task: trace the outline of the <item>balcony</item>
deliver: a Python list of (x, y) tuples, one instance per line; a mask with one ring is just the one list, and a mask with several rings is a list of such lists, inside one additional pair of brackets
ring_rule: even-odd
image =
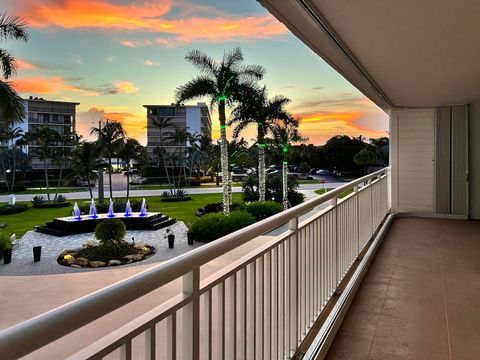
[[(24, 318), (39, 315), (18, 325), (18, 313), (8, 314), (1, 327), (10, 327), (0, 331), (0, 351), (3, 359), (11, 359), (30, 354), (30, 358), (56, 358), (85, 359), (115, 358), (128, 359), (147, 358), (190, 359), (209, 358), (270, 359), (297, 358), (304, 352), (307, 359), (325, 355), (362, 278), (393, 216), (386, 216), (389, 208), (389, 169), (385, 169), (347, 184), (328, 193), (171, 260), (140, 272), (134, 268), (127, 271), (131, 277), (109, 285), (126, 274), (112, 270), (96, 272), (94, 280), (87, 274), (23, 279), (23, 289), (29, 288), (30, 304), (22, 304)], [(411, 250), (387, 250), (400, 225), (409, 219), (398, 219), (379, 258), (380, 264), (384, 253), (391, 253), (395, 260), (397, 253), (414, 254), (420, 266), (436, 266), (421, 259), (412, 245)], [(328, 356), (334, 358), (338, 343), (354, 329), (363, 329), (358, 325), (350, 330), (342, 328)], [(435, 256), (428, 252), (430, 239), (420, 227), (425, 256)], [(337, 197), (348, 189), (354, 191), (343, 199)], [(7, 305), (14, 308), (16, 301), (13, 295)], [(406, 224), (407, 234), (416, 228)], [(346, 321), (355, 314), (355, 304)], [(406, 236), (407, 245), (415, 242)], [(41, 297), (49, 289), (49, 298)], [(421, 286), (411, 285), (421, 293)], [(360, 313), (370, 319), (375, 315)], [(398, 301), (405, 299), (399, 291)]]
[(480, 311), (478, 299), (480, 292), (479, 272), (480, 236), (480, 222), (418, 218), (398, 218), (394, 222), (381, 246), (329, 351), (327, 359), (478, 359), (480, 352)]

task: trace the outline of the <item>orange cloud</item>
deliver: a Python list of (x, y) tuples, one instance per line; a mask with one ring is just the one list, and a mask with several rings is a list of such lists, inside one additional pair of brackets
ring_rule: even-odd
[(118, 91), (118, 92), (123, 93), (129, 94), (134, 93), (139, 91), (139, 88), (134, 85), (133, 83), (126, 81), (118, 81), (114, 83), (116, 84), (115, 85)]
[[(255, 15), (243, 17), (234, 17), (229, 14), (221, 14), (213, 9), (209, 12), (216, 15), (212, 18), (182, 16), (177, 19), (162, 19), (171, 10), (182, 6), (188, 10), (188, 4), (184, 5), (180, 3), (176, 4), (168, 0), (128, 4), (116, 4), (108, 0), (60, 0), (39, 2), (31, 0), (22, 1), (20, 9), (22, 16), (31, 26), (40, 28), (54, 26), (69, 29), (85, 29), (89, 28), (125, 31), (138, 31), (170, 34), (175, 38), (157, 38), (154, 42), (161, 45), (169, 47), (198, 40), (215, 41), (226, 41), (242, 39), (263, 39), (285, 33), (287, 29), (271, 15)], [(131, 47), (154, 44), (150, 41), (144, 42), (133, 41), (128, 39), (121, 42), (124, 46)]]
[(37, 65), (24, 60), (19, 59), (15, 62), (17, 63), (17, 68), (20, 70), (26, 70), (37, 69), (38, 67)]
[(79, 89), (65, 82), (65, 80), (61, 77), (57, 77), (47, 78), (39, 76), (32, 76), (34, 77), (17, 78), (14, 82), (14, 86), (16, 90), (22, 93), (41, 94), (56, 94), (64, 91), (68, 91), (83, 92), (86, 96), (88, 92)]

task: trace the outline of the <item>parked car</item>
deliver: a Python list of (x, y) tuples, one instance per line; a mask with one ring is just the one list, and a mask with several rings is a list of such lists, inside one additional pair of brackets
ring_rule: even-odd
[(133, 176), (130, 180), (130, 184), (133, 185), (142, 185), (147, 183), (147, 179), (139, 176)]
[(325, 169), (320, 169), (315, 172), (316, 175), (327, 176), (331, 176), (334, 174), (330, 171)]
[(315, 168), (312, 168), (309, 173), (313, 175), (317, 173), (315, 172), (319, 169)]

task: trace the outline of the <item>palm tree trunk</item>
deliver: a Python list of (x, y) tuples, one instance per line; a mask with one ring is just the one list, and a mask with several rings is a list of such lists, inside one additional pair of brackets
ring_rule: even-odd
[(130, 184), (129, 179), (129, 168), (127, 165), (127, 189), (126, 198), (128, 201), (129, 197)]
[(284, 159), (282, 167), (282, 185), (283, 195), (282, 202), (284, 210), (288, 209), (289, 202), (288, 201), (288, 177), (287, 179), (288, 173), (288, 163), (284, 156)]
[(93, 199), (93, 194), (91, 185), (89, 176), (87, 176), (87, 183), (90, 195), (90, 199)]
[(14, 193), (14, 188), (16, 177), (16, 153), (15, 148), (12, 148), (13, 165), (12, 174), (11, 188), (11, 192)]
[(46, 164), (46, 159), (44, 159), (44, 169), (46, 185), (47, 194), (47, 198), (50, 203), (50, 193), (48, 177), (48, 172)]
[(220, 100), (219, 107), (219, 115), (220, 125), (221, 141), (220, 145), (221, 153), (221, 167), (222, 171), (223, 193), (223, 211), (225, 215), (229, 215), (230, 211), (230, 195), (229, 180), (228, 152), (226, 131), (226, 127), (225, 100)]
[(4, 156), (0, 156), (1, 164), (2, 162), (2, 167), (4, 175), (5, 181), (7, 187), (7, 191), (8, 193), (12, 193), (13, 192), (13, 188), (11, 189), (9, 184), (7, 171), (3, 157)]
[(263, 144), (259, 144), (258, 155), (258, 159), (259, 163), (258, 167), (259, 195), (259, 201), (265, 201), (266, 193), (266, 184), (265, 163), (265, 148), (264, 150)]
[(58, 179), (56, 191), (54, 199), (55, 198), (56, 198), (58, 194), (60, 185), (61, 185), (62, 176), (63, 172), (63, 162), (61, 162), (60, 165), (59, 177)]
[(112, 159), (110, 155), (109, 158), (109, 183), (110, 199), (113, 199), (112, 182)]

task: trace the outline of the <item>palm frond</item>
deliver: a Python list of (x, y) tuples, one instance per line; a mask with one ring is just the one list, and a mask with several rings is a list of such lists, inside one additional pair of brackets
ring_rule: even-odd
[(210, 57), (206, 54), (198, 50), (191, 50), (184, 58), (188, 61), (201, 71), (214, 75), (218, 72), (218, 65), (215, 60)]
[(260, 65), (242, 65), (239, 70), (239, 74), (247, 79), (260, 80), (262, 79), (266, 71), (264, 67)]
[(212, 98), (217, 97), (218, 93), (214, 81), (208, 77), (202, 76), (198, 76), (198, 77), (177, 88), (175, 92), (176, 103), (182, 103), (183, 101), (190, 100), (203, 97), (208, 96)]
[(5, 14), (0, 14), (0, 41), (11, 39), (18, 40), (28, 41), (29, 37), (27, 30), (27, 25), (25, 21), (20, 17), (15, 16), (4, 13)]
[(0, 49), (0, 66), (2, 70), (4, 78), (7, 79), (16, 74), (17, 66), (16, 61), (12, 54), (8, 52), (8, 51), (4, 49)]
[(8, 124), (14, 124), (21, 121), (26, 115), (25, 106), (23, 99), (17, 93), (10, 82), (0, 81), (0, 107), (3, 111), (3, 116)]
[(242, 51), (240, 47), (237, 47), (232, 50), (225, 52), (224, 55), (222, 63), (227, 68), (232, 68), (244, 59)]

